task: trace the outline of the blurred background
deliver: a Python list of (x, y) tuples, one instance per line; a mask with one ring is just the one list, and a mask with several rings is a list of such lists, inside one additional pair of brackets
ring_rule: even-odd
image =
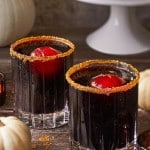
[[(34, 26), (32, 30), (32, 32), (39, 32), (47, 29), (50, 33), (53, 32), (52, 28), (61, 28), (63, 31), (63, 28), (70, 28), (74, 31), (74, 28), (84, 29), (95, 28), (99, 27), (106, 21), (109, 16), (109, 7), (107, 6), (97, 5), (84, 3), (74, 0), (41, 0), (34, 0), (36, 8), (36, 17)], [(150, 6), (143, 6), (141, 7), (136, 7), (136, 12), (137, 18), (146, 28), (150, 28)]]
[[(126, 56), (110, 55), (98, 52), (94, 50), (87, 45), (86, 40), (87, 35), (103, 25), (107, 20), (110, 14), (110, 7), (108, 6), (83, 3), (76, 0), (34, 0), (35, 7), (36, 13), (34, 24), (31, 30), (27, 36), (40, 35), (50, 35), (59, 36), (71, 40), (76, 46), (76, 50), (74, 54), (74, 62), (80, 62), (85, 60), (98, 58), (109, 59), (117, 59), (125, 61), (133, 64), (137, 66), (140, 70), (144, 70), (145, 68), (149, 67), (150, 61), (150, 51), (145, 53)], [(140, 7), (136, 7), (136, 18), (144, 27), (150, 31), (150, 5)], [(0, 60), (8, 66), (3, 68), (4, 72), (9, 70), (8, 67), (10, 68), (10, 64), (9, 45), (5, 48), (1, 48)]]

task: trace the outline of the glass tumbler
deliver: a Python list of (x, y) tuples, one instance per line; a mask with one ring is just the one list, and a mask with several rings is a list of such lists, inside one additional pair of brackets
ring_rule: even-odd
[[(138, 90), (138, 86), (139, 74), (138, 70), (131, 65), (117, 60), (90, 60), (74, 65), (68, 70), (66, 74), (66, 78), (70, 86), (70, 114), (71, 118), (70, 122), (71, 134), (71, 148), (74, 150), (116, 150), (123, 149), (128, 150), (130, 146), (130, 143), (136, 141), (136, 128), (137, 112)], [(102, 83), (100, 87), (93, 86), (92, 82), (93, 83), (99, 85), (95, 82), (97, 81), (93, 82), (96, 78)], [(120, 85), (109, 87), (109, 85), (116, 84), (118, 79), (122, 84)], [(114, 80), (108, 80), (107, 77), (112, 79)]]
[[(58, 37), (50, 36), (35, 36), (33, 37), (27, 37), (19, 40), (15, 42), (11, 45), (10, 50), (12, 68), (13, 80), (14, 102), (14, 106), (15, 114), (21, 119), (28, 125), (32, 128), (39, 129), (49, 129), (61, 126), (68, 123), (69, 119), (68, 98), (68, 85), (65, 79), (65, 74), (67, 69), (72, 65), (73, 60), (73, 53), (75, 48), (74, 44), (70, 41), (66, 39)], [(60, 52), (59, 53), (49, 56), (42, 54), (42, 56), (36, 55), (31, 55), (35, 49), (42, 48), (45, 47), (50, 47)]]

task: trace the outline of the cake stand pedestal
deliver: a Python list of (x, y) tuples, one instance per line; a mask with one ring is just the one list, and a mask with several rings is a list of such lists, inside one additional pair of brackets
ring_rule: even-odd
[(92, 48), (97, 51), (104, 53), (118, 55), (127, 55), (141, 53), (150, 50), (150, 32), (145, 29), (136, 19), (135, 12), (135, 6), (140, 6), (150, 4), (150, 0), (140, 0), (142, 1), (136, 0), (77, 0), (79, 1), (93, 4), (104, 5), (109, 5), (110, 7), (110, 15), (108, 19), (104, 25), (89, 35), (88, 36), (86, 40), (87, 44)]

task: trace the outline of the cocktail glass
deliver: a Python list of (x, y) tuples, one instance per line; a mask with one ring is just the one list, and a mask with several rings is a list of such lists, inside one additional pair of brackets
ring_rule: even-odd
[[(13, 84), (14, 98), (15, 103), (14, 108), (16, 115), (29, 125), (30, 127), (38, 129), (49, 129), (61, 126), (68, 123), (69, 119), (68, 98), (68, 85), (65, 79), (65, 75), (66, 71), (72, 64), (72, 55), (74, 51), (75, 47), (73, 43), (66, 39), (58, 37), (50, 36), (37, 36), (33, 37), (29, 37), (21, 39), (17, 41), (11, 45), (10, 52), (12, 63)], [(31, 54), (35, 48), (44, 47), (51, 47), (61, 52), (52, 56), (32, 56)]]
[[(139, 73), (137, 69), (131, 65), (117, 60), (90, 60), (74, 65), (68, 70), (66, 74), (66, 78), (70, 86), (70, 100), (71, 118), (70, 122), (71, 134), (71, 141), (72, 149), (75, 150), (81, 149), (82, 150), (104, 150), (127, 149), (130, 147), (130, 142), (136, 142), (136, 134), (137, 122), (136, 124), (137, 117), (138, 87)], [(100, 74), (104, 75), (109, 74), (110, 76), (114, 75), (124, 80), (125, 82), (123, 85), (115, 87), (109, 88), (99, 88), (91, 86), (90, 81), (95, 77), (99, 76)]]

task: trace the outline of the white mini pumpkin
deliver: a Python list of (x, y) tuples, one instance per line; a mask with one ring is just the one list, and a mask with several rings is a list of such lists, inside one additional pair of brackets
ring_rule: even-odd
[(140, 73), (139, 88), (138, 95), (139, 93), (138, 103), (139, 107), (140, 107), (145, 110), (150, 111), (150, 69), (147, 69), (141, 72)]
[(0, 150), (31, 150), (31, 135), (30, 130), (27, 125), (17, 118), (13, 116), (8, 116), (10, 117), (0, 117)]
[(0, 38), (0, 47), (9, 45), (10, 44), (18, 39), (23, 37), (27, 35), (31, 29), (33, 25), (35, 18), (35, 7), (33, 1), (34, 0), (0, 0)]

